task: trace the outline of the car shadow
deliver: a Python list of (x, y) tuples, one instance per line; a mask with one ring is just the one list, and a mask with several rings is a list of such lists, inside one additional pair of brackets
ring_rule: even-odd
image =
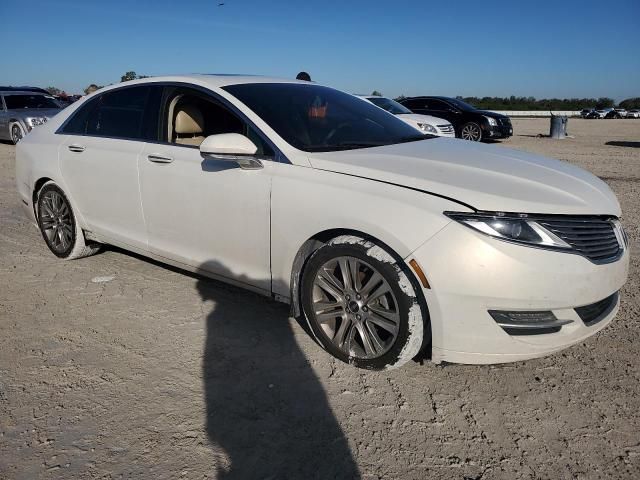
[[(206, 319), (206, 336), (202, 367), (206, 408), (206, 430), (211, 442), (222, 449), (228, 458), (228, 466), (218, 468), (216, 479), (268, 479), (356, 479), (360, 476), (346, 438), (329, 405), (325, 391), (295, 339), (288, 306), (216, 281), (198, 277), (197, 289), (204, 303), (211, 303), (212, 308)], [(232, 278), (232, 274), (215, 262), (208, 262), (200, 268)]]
[(609, 141), (604, 144), (610, 146), (614, 146), (627, 147), (634, 148), (640, 148), (640, 142), (634, 141)]
[[(207, 434), (217, 458), (214, 478), (227, 480), (244, 479), (361, 479), (360, 473), (344, 433), (332, 411), (323, 387), (294, 337), (295, 322), (289, 318), (289, 306), (237, 287), (207, 277), (207, 271), (248, 284), (254, 283), (246, 277), (237, 277), (216, 261), (206, 262), (194, 273), (115, 247), (106, 249), (118, 252), (194, 278), (201, 300), (212, 307), (205, 320), (206, 335), (202, 360), (202, 375), (206, 412), (204, 421)], [(302, 328), (308, 333), (306, 322), (296, 319)]]

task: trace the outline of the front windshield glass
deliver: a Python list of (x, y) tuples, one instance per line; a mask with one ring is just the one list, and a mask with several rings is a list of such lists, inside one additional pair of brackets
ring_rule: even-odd
[(296, 148), (309, 152), (334, 151), (387, 145), (420, 140), (431, 137), (427, 136), (368, 102), (348, 94), (327, 87), (311, 84), (265, 83), (261, 84), (241, 84), (222, 87), (251, 109), (287, 142)]
[(476, 107), (461, 100), (450, 98), (452, 99), (447, 99), (447, 101), (453, 104), (462, 110), (468, 111), (472, 110), (476, 110)]
[(35, 109), (39, 108), (44, 109), (59, 109), (60, 107), (53, 97), (37, 94), (29, 95), (25, 94), (23, 95), (9, 95), (5, 96), (5, 101), (7, 109)]
[(388, 98), (382, 97), (368, 97), (368, 100), (374, 104), (393, 114), (411, 114), (412, 112), (408, 109), (399, 103), (395, 101)]

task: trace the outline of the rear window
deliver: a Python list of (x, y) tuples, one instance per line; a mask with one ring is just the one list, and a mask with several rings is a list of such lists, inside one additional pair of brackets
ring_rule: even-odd
[(157, 140), (158, 132), (158, 113), (162, 87), (145, 85), (120, 89), (111, 92), (107, 92), (92, 100), (78, 110), (62, 129), (62, 133), (131, 139)]

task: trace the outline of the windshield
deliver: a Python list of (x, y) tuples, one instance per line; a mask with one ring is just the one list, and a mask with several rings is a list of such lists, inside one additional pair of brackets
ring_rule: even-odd
[(307, 152), (334, 151), (388, 145), (431, 138), (368, 102), (340, 91), (313, 84), (263, 83), (265, 84), (244, 84), (222, 87), (244, 103), (260, 117), (287, 142), (296, 148)]
[(368, 97), (367, 99), (374, 104), (393, 114), (411, 114), (412, 112), (408, 109), (399, 103), (395, 101), (388, 98), (382, 97)]
[(37, 94), (30, 95), (24, 94), (26, 95), (8, 95), (4, 97), (7, 109), (27, 109), (31, 108), (35, 109), (39, 108), (44, 109), (59, 109), (60, 107), (53, 97)]
[(452, 98), (448, 98), (447, 101), (452, 104), (458, 107), (459, 109), (467, 111), (476, 110), (476, 107), (461, 100)]

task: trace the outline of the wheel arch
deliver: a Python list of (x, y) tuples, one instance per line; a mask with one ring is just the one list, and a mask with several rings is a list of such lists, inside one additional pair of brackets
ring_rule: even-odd
[[(303, 273), (309, 259), (316, 250), (331, 240), (344, 235), (352, 235), (376, 244), (390, 254), (404, 271), (411, 282), (417, 295), (426, 323), (424, 332), (425, 336), (422, 353), (427, 353), (430, 359), (431, 339), (431, 333), (429, 311), (427, 302), (419, 280), (415, 273), (398, 253), (389, 245), (385, 242), (365, 232), (356, 229), (344, 228), (334, 228), (321, 231), (308, 238), (301, 246), (295, 256), (291, 270), (290, 289), (291, 315), (295, 318), (299, 318), (302, 314), (302, 308), (300, 294), (300, 285)], [(425, 352), (428, 347), (429, 351)]]
[(36, 220), (37, 222), (37, 200), (38, 194), (43, 187), (47, 182), (53, 182), (53, 179), (46, 177), (41, 177), (35, 181), (32, 194), (32, 206)]

